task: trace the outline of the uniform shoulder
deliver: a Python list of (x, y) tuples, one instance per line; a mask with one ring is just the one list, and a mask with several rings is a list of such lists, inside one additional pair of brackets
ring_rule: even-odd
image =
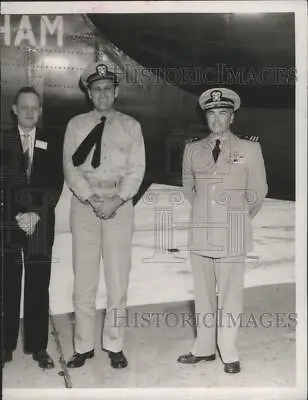
[(197, 137), (189, 137), (185, 138), (185, 145), (187, 146), (193, 143), (201, 141), (201, 138)]
[(249, 142), (256, 143), (260, 143), (260, 138), (259, 136), (245, 135), (236, 134), (236, 135), (239, 139), (248, 141)]
[(135, 118), (127, 114), (117, 111), (115, 113), (116, 118), (117, 118), (125, 123), (127, 123), (132, 125), (141, 124)]
[(89, 112), (85, 113), (79, 114), (71, 118), (68, 122), (69, 124), (73, 124), (78, 123), (85, 120), (85, 119), (90, 113)]

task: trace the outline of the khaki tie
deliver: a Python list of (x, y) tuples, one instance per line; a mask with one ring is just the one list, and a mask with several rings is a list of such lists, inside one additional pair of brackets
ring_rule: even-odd
[(29, 178), (31, 171), (31, 157), (30, 150), (31, 140), (31, 136), (27, 134), (23, 134), (22, 137), (23, 154), (25, 162), (26, 167), (27, 177)]

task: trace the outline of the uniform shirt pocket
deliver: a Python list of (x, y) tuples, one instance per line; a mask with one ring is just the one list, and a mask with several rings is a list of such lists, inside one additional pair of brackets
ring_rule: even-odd
[(110, 149), (109, 156), (110, 160), (111, 168), (123, 168), (126, 166), (130, 149), (130, 144), (126, 142), (124, 143), (119, 142), (115, 140), (113, 140), (110, 144)]

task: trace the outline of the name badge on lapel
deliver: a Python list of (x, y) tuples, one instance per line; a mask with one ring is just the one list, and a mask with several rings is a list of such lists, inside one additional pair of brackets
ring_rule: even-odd
[(45, 150), (47, 150), (48, 142), (37, 139), (35, 143), (35, 147)]

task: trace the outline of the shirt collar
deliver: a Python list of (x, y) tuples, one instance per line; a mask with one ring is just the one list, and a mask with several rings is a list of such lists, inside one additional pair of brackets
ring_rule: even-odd
[(92, 110), (92, 113), (94, 117), (95, 121), (97, 121), (97, 123), (101, 122), (101, 119), (104, 115), (108, 120), (113, 118), (115, 114), (116, 111), (113, 108), (109, 110), (104, 112), (105, 113), (100, 113), (95, 109)]
[(231, 135), (232, 134), (228, 133), (222, 135), (218, 135), (218, 134), (211, 133), (208, 138), (210, 142), (214, 144), (215, 146), (216, 140), (220, 140), (220, 144), (223, 145), (229, 140), (230, 140)]
[(22, 136), (31, 136), (32, 139), (34, 139), (36, 132), (36, 127), (34, 127), (27, 135), (20, 126), (19, 124), (18, 126), (19, 134)]

